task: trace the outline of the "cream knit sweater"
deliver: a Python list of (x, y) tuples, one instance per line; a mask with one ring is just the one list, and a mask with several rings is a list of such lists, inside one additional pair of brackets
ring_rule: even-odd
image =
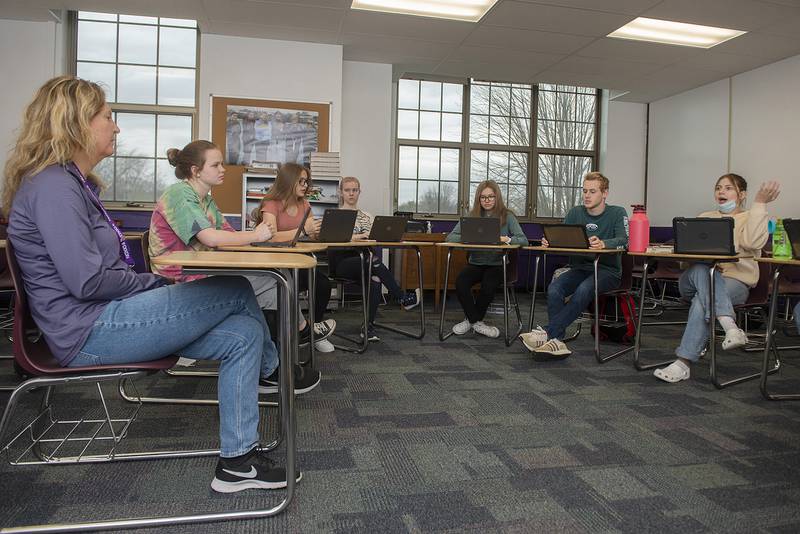
[[(765, 203), (755, 202), (750, 209), (734, 215), (734, 243), (738, 256), (751, 256), (751, 258), (743, 259), (735, 263), (720, 263), (719, 267), (723, 275), (740, 281), (752, 288), (757, 284), (759, 276), (759, 269), (757, 263), (753, 258), (761, 257), (761, 251), (767, 242), (768, 236), (768, 216)], [(726, 216), (717, 210), (701, 213), (699, 217), (721, 218)]]

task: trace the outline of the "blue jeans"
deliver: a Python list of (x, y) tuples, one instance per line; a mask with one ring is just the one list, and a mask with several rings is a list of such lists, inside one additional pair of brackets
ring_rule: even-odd
[(250, 283), (244, 277), (214, 276), (191, 282), (165, 286), (124, 299), (109, 302), (101, 315), (95, 322), (88, 339), (69, 366), (111, 365), (154, 360), (173, 354), (201, 360), (220, 360), (218, 387), (220, 430), (220, 456), (233, 457), (246, 453), (258, 444), (258, 388), (259, 372), (263, 377), (271, 374), (278, 366), (277, 352)]
[[(698, 360), (709, 339), (708, 333), (710, 314), (709, 304), (710, 294), (708, 264), (695, 263), (684, 272), (679, 279), (679, 289), (682, 299), (691, 301), (687, 322), (680, 344), (675, 353), (679, 357), (694, 362)], [(749, 295), (750, 288), (740, 281), (722, 276), (718, 269), (715, 273), (715, 309), (717, 317), (726, 316), (735, 316), (733, 306), (746, 302)]]
[(800, 302), (798, 302), (795, 307), (793, 312), (796, 325), (798, 332), (800, 332)]
[[(547, 289), (548, 317), (548, 324), (543, 327), (549, 338), (563, 339), (567, 327), (584, 312), (594, 298), (594, 281), (593, 270), (571, 268), (553, 280)], [(620, 278), (606, 269), (598, 268), (598, 292), (601, 293), (615, 289), (620, 286)], [(565, 303), (565, 299), (571, 295), (570, 301)]]

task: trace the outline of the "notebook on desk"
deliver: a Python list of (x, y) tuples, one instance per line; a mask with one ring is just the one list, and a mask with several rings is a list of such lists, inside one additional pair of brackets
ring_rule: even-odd
[(479, 245), (501, 245), (500, 234), (501, 227), (499, 218), (489, 217), (460, 217), (461, 243)]
[(305, 212), (293, 238), (291, 241), (277, 242), (267, 241), (251, 243), (253, 246), (264, 247), (294, 247), (300, 239), (304, 228), (305, 223), (311, 212), (310, 206)]
[(793, 260), (800, 260), (800, 219), (795, 220), (793, 219), (783, 219), (783, 226), (791, 246)]
[(547, 240), (550, 247), (561, 248), (573, 248), (580, 249), (589, 248), (588, 236), (584, 225), (578, 224), (542, 224), (545, 239)]
[(736, 252), (734, 244), (734, 219), (730, 217), (718, 218), (691, 218), (677, 217), (673, 219), (674, 247), (674, 253), (679, 254), (735, 256)]
[(400, 216), (375, 216), (369, 236), (370, 240), (389, 242), (398, 242), (402, 240), (402, 237), (405, 232), (408, 220), (404, 217)]

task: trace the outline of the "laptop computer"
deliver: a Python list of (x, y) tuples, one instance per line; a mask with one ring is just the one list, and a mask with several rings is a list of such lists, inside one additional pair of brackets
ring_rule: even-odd
[(500, 240), (500, 231), (501, 227), (499, 218), (489, 217), (460, 217), (461, 242), (465, 244), (494, 245), (502, 244)]
[(400, 216), (375, 216), (368, 239), (379, 241), (388, 242), (398, 242), (402, 240), (402, 237), (405, 232), (408, 220), (404, 217)]
[(343, 209), (327, 209), (324, 213), (318, 238), (314, 241), (328, 243), (348, 242), (352, 240), (352, 237), (357, 215), (357, 210)]
[(584, 225), (578, 224), (542, 224), (545, 239), (547, 240), (550, 247), (563, 248), (573, 248), (580, 249), (589, 248), (588, 236)]
[(718, 218), (691, 218), (677, 217), (673, 219), (674, 250), (676, 254), (711, 255), (735, 256), (736, 252), (734, 244), (734, 219), (730, 217)]
[(252, 243), (253, 246), (266, 247), (294, 247), (301, 237), (305, 223), (311, 212), (310, 206), (305, 212), (293, 238), (291, 241), (277, 242), (270, 241), (256, 242)]
[(783, 226), (791, 246), (792, 254), (793, 259), (800, 260), (800, 219), (794, 220), (796, 219), (783, 219)]

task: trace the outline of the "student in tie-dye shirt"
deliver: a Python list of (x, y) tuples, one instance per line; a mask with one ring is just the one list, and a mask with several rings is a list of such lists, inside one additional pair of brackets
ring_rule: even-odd
[[(262, 222), (252, 231), (236, 232), (222, 215), (210, 193), (212, 187), (223, 183), (225, 170), (221, 151), (210, 141), (198, 140), (187, 144), (182, 151), (174, 147), (167, 151), (169, 161), (175, 168), (175, 175), (180, 181), (167, 188), (160, 198), (152, 215), (148, 251), (151, 258), (177, 251), (193, 250), (197, 251), (210, 250), (220, 246), (243, 245), (269, 240), (275, 233), (274, 223)], [(276, 282), (272, 277), (248, 276), (262, 310), (275, 310), (277, 302)], [(176, 265), (160, 266), (152, 264), (153, 271), (181, 283), (203, 277), (203, 275), (185, 275), (181, 267)], [(335, 322), (331, 320), (315, 325), (315, 336), (318, 342), (332, 333), (335, 328)], [(300, 344), (307, 343), (310, 338), (310, 327), (301, 315), (300, 320)]]

